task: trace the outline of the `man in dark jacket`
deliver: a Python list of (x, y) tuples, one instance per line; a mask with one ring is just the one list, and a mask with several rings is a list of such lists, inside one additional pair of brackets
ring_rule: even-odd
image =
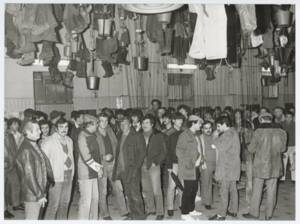
[(124, 190), (128, 200), (128, 206), (130, 210), (130, 214), (128, 219), (137, 220), (145, 219), (145, 214), (143, 202), (140, 185), (141, 181), (141, 169), (144, 159), (146, 155), (146, 150), (142, 133), (137, 133), (131, 128), (130, 119), (125, 116), (120, 122), (120, 127), (122, 131), (118, 137), (118, 143), (116, 151), (116, 155), (113, 172), (113, 181), (121, 180), (123, 184)]
[(271, 220), (276, 201), (277, 182), (279, 177), (282, 175), (282, 165), (281, 154), (285, 151), (286, 147), (287, 135), (285, 131), (281, 129), (281, 124), (272, 123), (272, 115), (268, 113), (264, 113), (259, 116), (260, 121), (261, 125), (256, 130), (249, 146), (247, 150), (255, 155), (253, 165), (253, 191), (252, 195), (250, 208), (249, 213), (243, 215), (244, 218), (253, 219), (257, 219), (259, 216), (260, 206), (262, 195), (263, 190), (263, 186), (266, 185), (266, 189), (267, 197), (265, 208), (266, 216), (265, 215), (266, 220)]
[(23, 141), (17, 154), (17, 165), (20, 173), (22, 185), (22, 192), (25, 203), (25, 219), (37, 220), (39, 218), (40, 212), (41, 207), (45, 207), (47, 201), (46, 197), (48, 190), (49, 179), (53, 183), (53, 174), (50, 163), (47, 157), (40, 148), (36, 141), (40, 138), (41, 131), (39, 125), (36, 121), (28, 121), (25, 125), (23, 130), (25, 137), (24, 141)]
[(177, 112), (176, 112), (172, 118), (173, 126), (173, 127), (169, 129), (173, 129), (172, 133), (167, 137), (167, 149), (166, 164), (168, 171), (168, 178), (167, 199), (167, 203), (168, 215), (173, 217), (174, 213), (174, 205), (175, 193), (176, 185), (171, 176), (171, 172), (172, 172), (177, 175), (178, 173), (178, 162), (176, 154), (176, 146), (179, 135), (182, 133), (182, 126), (184, 121), (184, 117), (181, 113)]
[(225, 220), (227, 214), (228, 215), (233, 217), (237, 217), (238, 207), (238, 195), (236, 183), (240, 177), (240, 168), (241, 164), (240, 159), (240, 142), (239, 137), (237, 131), (232, 128), (231, 127), (230, 117), (222, 116), (216, 120), (217, 128), (213, 135), (215, 139), (212, 148), (216, 148), (216, 164), (215, 179), (220, 182), (220, 193), (222, 202), (219, 214), (217, 214), (209, 218), (209, 220)]
[(162, 191), (161, 180), (161, 164), (165, 158), (166, 154), (166, 146), (163, 134), (154, 129), (155, 121), (153, 116), (149, 114), (145, 116), (142, 120), (142, 126), (144, 139), (144, 143), (146, 148), (146, 156), (143, 163), (142, 170), (142, 191), (145, 198), (145, 202), (146, 212), (150, 215), (155, 214), (156, 209), (157, 220), (162, 220), (164, 216), (164, 211)]

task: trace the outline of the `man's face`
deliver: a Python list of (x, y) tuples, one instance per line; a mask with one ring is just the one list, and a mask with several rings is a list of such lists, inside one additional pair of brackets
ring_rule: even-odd
[(67, 123), (59, 124), (58, 124), (57, 128), (57, 132), (60, 136), (65, 137), (67, 135), (68, 131), (68, 123), (66, 122)]
[(108, 118), (106, 117), (99, 117), (99, 128), (104, 129), (107, 127), (108, 123)]
[(274, 116), (277, 118), (281, 118), (283, 114), (282, 110), (280, 109), (275, 109), (274, 112)]
[(187, 111), (183, 108), (182, 107), (179, 111), (179, 113), (180, 113), (186, 117), (187, 119)]
[(210, 123), (205, 124), (202, 128), (203, 134), (209, 136), (212, 134), (212, 127)]
[(167, 125), (171, 123), (171, 119), (167, 117), (164, 117), (163, 120), (163, 124), (166, 125)]
[(260, 115), (263, 114), (267, 113), (267, 110), (265, 108), (261, 108), (260, 111)]
[(176, 126), (179, 130), (182, 126), (183, 124), (183, 119), (174, 119), (173, 121), (175, 128)]
[(157, 111), (159, 107), (159, 103), (155, 101), (152, 103), (152, 109), (155, 111)]
[(117, 120), (119, 121), (123, 119), (124, 117), (125, 116), (121, 113), (117, 114)]
[(19, 130), (19, 126), (18, 122), (14, 122), (12, 123), (10, 129), (11, 127), (11, 130), (15, 132)]
[(36, 141), (40, 138), (41, 131), (39, 125), (35, 123), (32, 124), (32, 129), (30, 130), (29, 128), (26, 132), (27, 136), (27, 138), (31, 140)]
[(40, 128), (43, 136), (48, 136), (49, 134), (50, 129), (48, 124), (43, 124), (43, 126), (42, 124)]
[(204, 120), (211, 120), (212, 119), (212, 115), (209, 113), (205, 113), (204, 116)]
[(126, 132), (130, 131), (131, 124), (130, 123), (126, 118), (125, 120), (123, 120), (120, 124), (120, 129), (121, 129), (123, 133), (128, 133)]
[(98, 126), (98, 122), (94, 121), (95, 122), (90, 123), (88, 127), (88, 128), (91, 133), (95, 133), (97, 130)]
[(144, 132), (147, 132), (152, 130), (153, 126), (153, 124), (151, 124), (150, 119), (147, 119), (143, 121), (142, 124), (142, 128)]
[(82, 125), (83, 123), (83, 116), (84, 118), (83, 114), (79, 114), (81, 115), (76, 119), (76, 123), (79, 125)]
[(293, 120), (293, 116), (291, 114), (287, 114), (285, 118), (286, 120), (286, 122), (291, 123)]
[(224, 125), (217, 123), (217, 130), (220, 132), (224, 132), (226, 127), (226, 124), (222, 124)]
[(139, 120), (137, 116), (132, 116), (131, 118), (132, 122), (132, 126), (135, 128), (138, 126)]
[(201, 129), (202, 122), (200, 121), (202, 120), (198, 120), (197, 123), (194, 123), (195, 130), (198, 131)]
[(162, 118), (166, 111), (164, 109), (160, 108), (159, 110), (158, 108), (157, 114), (158, 118)]

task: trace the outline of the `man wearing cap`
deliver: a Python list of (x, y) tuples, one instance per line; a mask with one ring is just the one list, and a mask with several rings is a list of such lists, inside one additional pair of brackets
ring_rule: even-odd
[(98, 219), (98, 202), (99, 198), (98, 187), (98, 178), (102, 176), (103, 172), (101, 162), (99, 146), (97, 141), (95, 132), (97, 131), (98, 123), (97, 118), (91, 115), (85, 114), (84, 117), (83, 130), (79, 133), (78, 140), (79, 151), (78, 166), (78, 178), (80, 195), (79, 202), (79, 210), (78, 219)]
[(123, 191), (123, 187), (121, 181), (119, 180), (112, 181), (113, 165), (114, 167), (115, 159), (116, 149), (118, 141), (111, 127), (108, 125), (109, 119), (108, 115), (104, 113), (100, 113), (97, 117), (98, 117), (99, 123), (98, 129), (96, 133), (97, 139), (99, 146), (100, 152), (100, 156), (102, 160), (103, 170), (104, 172), (102, 177), (98, 179), (99, 196), (100, 216), (105, 220), (112, 220), (108, 207), (107, 196), (107, 186), (109, 180), (112, 186), (113, 194), (116, 198), (119, 210), (119, 214), (122, 216), (127, 216), (128, 212)]
[(285, 131), (281, 129), (281, 125), (277, 123), (272, 123), (273, 116), (269, 113), (264, 113), (259, 116), (260, 126), (255, 131), (252, 139), (248, 148), (249, 152), (254, 154), (253, 171), (253, 190), (249, 213), (243, 215), (244, 218), (251, 219), (258, 219), (259, 215), (260, 207), (264, 184), (266, 189), (267, 198), (265, 206), (265, 220), (271, 220), (276, 201), (277, 185), (278, 178), (283, 174), (282, 162), (281, 157), (286, 148), (287, 135)]
[(56, 129), (55, 125), (58, 120), (62, 117), (65, 116), (65, 113), (60, 111), (53, 110), (50, 114), (51, 129), (50, 134), (51, 136), (56, 130)]
[(195, 210), (195, 200), (198, 188), (199, 166), (201, 162), (201, 144), (196, 132), (200, 130), (203, 120), (199, 116), (195, 115), (190, 115), (187, 124), (187, 128), (179, 136), (176, 147), (176, 155), (178, 159), (178, 177), (182, 180), (184, 187), (182, 198), (181, 209), (181, 218), (184, 220), (194, 220), (193, 216), (201, 215), (202, 213)]
[(130, 119), (126, 115), (120, 122), (120, 127), (122, 132), (118, 136), (118, 142), (113, 172), (113, 181), (121, 180), (123, 184), (128, 203), (130, 214), (127, 219), (138, 220), (145, 219), (145, 214), (140, 184), (141, 182), (141, 169), (144, 159), (146, 155), (146, 149), (142, 133), (137, 133), (131, 127)]
[(213, 134), (214, 141), (212, 145), (212, 148), (216, 149), (216, 162), (215, 179), (220, 182), (221, 207), (219, 213), (209, 218), (209, 220), (225, 220), (227, 215), (234, 217), (238, 216), (237, 215), (238, 209), (238, 195), (236, 183), (240, 177), (240, 142), (238, 134), (235, 129), (231, 128), (230, 118), (226, 116), (221, 116), (216, 120), (217, 130)]

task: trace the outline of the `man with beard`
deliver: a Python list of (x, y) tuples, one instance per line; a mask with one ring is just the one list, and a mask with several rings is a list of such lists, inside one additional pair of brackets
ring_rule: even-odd
[(202, 199), (202, 203), (205, 207), (207, 210), (211, 209), (212, 199), (212, 192), (213, 194), (212, 183), (213, 175), (215, 170), (216, 164), (216, 151), (212, 146), (213, 141), (212, 134), (212, 127), (213, 125), (211, 121), (204, 121), (203, 125), (202, 126), (202, 133), (200, 136), (200, 140), (202, 145), (203, 153), (203, 164), (201, 164), (200, 169), (200, 175), (201, 180), (200, 183), (200, 187)]
[(45, 140), (41, 145), (42, 150), (44, 151), (50, 161), (54, 176), (55, 185), (49, 189), (48, 205), (46, 210), (45, 219), (48, 220), (58, 219), (61, 220), (66, 220), (68, 217), (68, 207), (69, 205), (72, 187), (72, 182), (74, 174), (73, 144), (72, 139), (67, 136), (68, 130), (68, 121), (64, 118), (60, 118), (55, 125), (57, 131)]
[(127, 198), (130, 214), (127, 219), (138, 220), (145, 219), (145, 215), (143, 202), (140, 185), (141, 181), (141, 169), (144, 159), (146, 155), (146, 149), (144, 143), (143, 135), (134, 131), (131, 127), (130, 120), (126, 115), (120, 122), (120, 127), (122, 131), (118, 137), (118, 142), (115, 161), (114, 166), (112, 181), (122, 181)]

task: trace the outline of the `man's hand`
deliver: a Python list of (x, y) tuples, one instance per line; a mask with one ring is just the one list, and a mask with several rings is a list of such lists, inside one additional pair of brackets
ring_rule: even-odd
[(155, 163), (152, 163), (151, 167), (155, 167), (156, 166)]
[(98, 172), (98, 177), (101, 178), (103, 177), (103, 166), (101, 166)]
[(200, 166), (201, 158), (201, 154), (196, 161), (195, 163), (195, 167), (196, 167)]
[(40, 199), (39, 198), (38, 203), (42, 206), (40, 207), (44, 208), (47, 202), (47, 199), (44, 197)]
[(112, 154), (108, 154), (104, 156), (105, 161), (109, 162), (110, 161), (111, 161), (113, 157)]
[(213, 139), (214, 139), (218, 138), (220, 133), (219, 132), (218, 130), (215, 130), (212, 135)]

